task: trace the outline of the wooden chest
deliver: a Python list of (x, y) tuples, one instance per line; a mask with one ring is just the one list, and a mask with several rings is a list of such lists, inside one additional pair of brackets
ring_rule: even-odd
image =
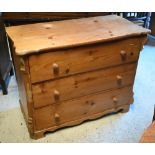
[(79, 124), (86, 120), (96, 119), (108, 113), (121, 111), (125, 112), (128, 111), (133, 98), (132, 86), (133, 86), (136, 69), (139, 53), (143, 47), (143, 45), (146, 40), (146, 36), (149, 31), (130, 22), (120, 17), (112, 15), (104, 16), (70, 20), (53, 22), (32, 24), (19, 26), (8, 27), (7, 30), (10, 40), (13, 59), (15, 65), (21, 105), (31, 137), (36, 139), (43, 136), (46, 131), (53, 131), (59, 128)]

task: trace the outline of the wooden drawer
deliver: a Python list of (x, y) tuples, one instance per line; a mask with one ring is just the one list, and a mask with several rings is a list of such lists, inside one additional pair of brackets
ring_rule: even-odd
[(80, 73), (88, 71), (95, 70), (101, 68), (106, 68), (106, 67), (118, 65), (131, 62), (137, 61), (140, 49), (141, 49), (141, 41), (142, 43), (140, 36), (139, 38), (137, 37), (138, 38), (133, 38), (125, 39), (122, 41), (116, 41), (104, 43), (101, 44), (88, 46), (69, 49), (64, 50), (60, 50), (52, 52), (49, 52), (42, 54), (31, 55), (29, 59), (30, 70), (31, 78), (31, 82), (33, 83), (51, 79), (53, 79), (70, 75), (77, 73)]
[(119, 106), (128, 105), (133, 94), (132, 93), (132, 87), (123, 87), (125, 88), (118, 89), (112, 90), (114, 91), (101, 92), (97, 94), (94, 94), (79, 98), (79, 99), (72, 100), (60, 103), (61, 104), (47, 106), (45, 107), (34, 110), (35, 122), (35, 130), (47, 129), (48, 128), (52, 127), (56, 129), (60, 127), (66, 126), (65, 123), (69, 122), (68, 123), (67, 125), (71, 124), (75, 124), (72, 122), (78, 122), (86, 120), (93, 117), (95, 115), (100, 113), (102, 114), (106, 113), (107, 115), (107, 111), (111, 109), (111, 110), (115, 111), (115, 107), (119, 109)]
[(93, 93), (99, 92), (100, 91), (123, 87), (126, 86), (133, 84), (137, 65), (138, 64), (134, 63), (133, 64), (121, 65), (121, 66), (104, 69), (99, 70), (95, 71), (71, 76), (66, 78), (62, 78), (58, 80), (45, 82), (43, 83), (32, 85), (32, 89), (34, 102), (34, 107), (36, 108), (56, 103), (63, 101), (72, 99), (86, 95)]

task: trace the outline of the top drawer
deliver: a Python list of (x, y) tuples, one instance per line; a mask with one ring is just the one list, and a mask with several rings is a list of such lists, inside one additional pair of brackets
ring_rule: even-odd
[(130, 38), (128, 39), (115, 41), (87, 46), (72, 48), (71, 49), (59, 50), (52, 52), (47, 52), (43, 54), (30, 55), (29, 60), (31, 79), (32, 83), (53, 79), (66, 76), (68, 75), (90, 71), (97, 69), (104, 68), (121, 64), (126, 63), (137, 61), (139, 54), (140, 49), (141, 51), (141, 44), (142, 42), (140, 38)]

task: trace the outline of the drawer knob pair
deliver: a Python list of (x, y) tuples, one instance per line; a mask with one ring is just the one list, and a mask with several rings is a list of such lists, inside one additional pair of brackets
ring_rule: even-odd
[(120, 53), (122, 60), (126, 60), (127, 55), (126, 51), (123, 51), (123, 49)]
[(58, 75), (59, 73), (59, 65), (55, 63), (53, 65), (53, 73), (54, 75)]

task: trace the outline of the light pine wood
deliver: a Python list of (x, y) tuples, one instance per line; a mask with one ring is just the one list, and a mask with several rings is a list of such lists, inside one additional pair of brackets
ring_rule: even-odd
[(155, 143), (155, 120), (145, 131), (142, 136), (140, 140), (140, 143)]
[(81, 47), (73, 49), (73, 48), (65, 50), (59, 50), (54, 52), (50, 52), (42, 54), (34, 55), (30, 56), (29, 61), (30, 67), (31, 79), (32, 83), (53, 79), (70, 75), (83, 72), (90, 71), (94, 70), (108, 67), (137, 61), (138, 57), (139, 57), (139, 53), (142, 47), (144, 39), (144, 37), (138, 37), (134, 38), (131, 38), (118, 41), (88, 46), (86, 47)]
[(11, 50), (15, 66), (20, 98), (21, 107), (25, 116), (29, 131), (31, 137), (35, 139), (43, 137), (46, 131), (54, 131), (60, 128), (79, 124), (87, 120), (95, 119), (112, 112), (118, 112), (120, 109), (123, 112), (127, 112), (131, 103), (133, 102), (133, 93), (132, 91), (138, 58), (141, 50), (146, 39), (146, 35), (149, 31), (149, 30), (139, 27), (126, 20), (116, 16), (108, 16), (104, 17), (98, 17), (58, 22), (42, 23), (19, 26), (7, 28), (7, 32), (9, 36), (11, 45)]
[(87, 45), (100, 42), (105, 42), (132, 36), (146, 35), (150, 31), (139, 26), (118, 16), (114, 15), (107, 15), (109, 16), (104, 16), (85, 18), (69, 20), (44, 23), (31, 24), (18, 26), (8, 27), (6, 30), (8, 34), (14, 42), (16, 49), (16, 55), (24, 55), (32, 53), (40, 52), (44, 52), (48, 49), (57, 49), (76, 46)]
[(29, 131), (31, 137), (32, 137), (34, 132), (33, 123), (34, 125), (33, 118), (33, 103), (31, 87), (33, 85), (31, 85), (29, 68), (28, 59), (27, 57), (19, 57), (19, 56), (15, 54), (15, 48), (13, 42), (9, 39), (11, 53), (13, 58), (13, 63), (15, 68), (16, 78), (18, 84), (19, 100), (22, 112), (23, 112), (25, 121)]
[(58, 80), (46, 82), (38, 84), (32, 85), (32, 90), (34, 103), (34, 107), (36, 108), (52, 104), (57, 104), (62, 101), (69, 100), (83, 96), (105, 90), (119, 88), (133, 84), (137, 65), (136, 63), (132, 63), (127, 65), (110, 68), (104, 69), (106, 70), (100, 70), (92, 72), (87, 72), (87, 73), (70, 76), (66, 78), (63, 78)]
[[(93, 115), (109, 109), (114, 109), (122, 105), (129, 105), (130, 98), (132, 97), (132, 87), (124, 87), (126, 88), (117, 89), (112, 91), (102, 92), (82, 97), (81, 98), (53, 105), (47, 106), (43, 108), (40, 108), (34, 111), (35, 123), (35, 129), (38, 130), (45, 129), (51, 127), (58, 126), (67, 122), (68, 122), (81, 119), (86, 117), (87, 119)], [(113, 99), (115, 97), (117, 98), (117, 102), (114, 102)]]
[(77, 120), (70, 121), (59, 125), (57, 126), (50, 127), (45, 129), (40, 130), (36, 131), (38, 130), (35, 130), (32, 136), (33, 139), (37, 139), (42, 138), (45, 136), (46, 132), (52, 132), (60, 128), (62, 128), (72, 126), (77, 125), (89, 120), (93, 120), (101, 117), (107, 114), (120, 112), (125, 113), (123, 112), (128, 112), (129, 108), (130, 108), (130, 104), (126, 104), (128, 105), (123, 105), (117, 106), (117, 108), (108, 109), (103, 111), (99, 113), (94, 114), (87, 117), (83, 117)]

